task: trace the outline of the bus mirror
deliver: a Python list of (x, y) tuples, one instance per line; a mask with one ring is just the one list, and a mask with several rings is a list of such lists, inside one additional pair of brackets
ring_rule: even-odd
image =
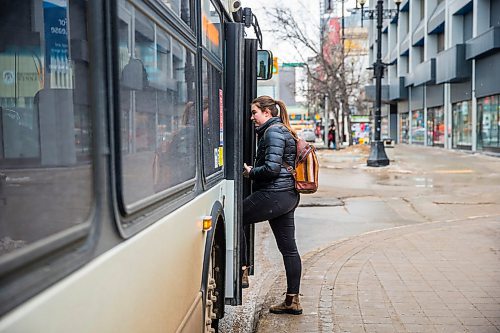
[(260, 80), (268, 80), (272, 78), (273, 70), (273, 56), (271, 52), (272, 51), (264, 50), (258, 50), (257, 53), (257, 79)]

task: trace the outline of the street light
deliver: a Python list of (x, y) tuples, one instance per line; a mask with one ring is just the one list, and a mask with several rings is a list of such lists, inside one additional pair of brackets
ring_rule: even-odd
[(367, 161), (368, 166), (376, 167), (389, 165), (389, 160), (385, 152), (384, 144), (381, 140), (381, 97), (382, 87), (381, 87), (383, 75), (386, 64), (381, 61), (381, 46), (382, 24), (382, 20), (386, 18), (394, 19), (398, 19), (400, 5), (402, 0), (394, 0), (394, 1), (398, 9), (383, 9), (383, 0), (377, 0), (376, 9), (364, 10), (364, 5), (366, 4), (366, 0), (359, 0), (361, 7), (361, 23), (363, 27), (363, 20), (366, 19), (370, 20), (377, 19), (377, 54), (376, 61), (373, 66), (376, 83), (375, 89), (376, 91), (376, 96), (374, 118), (374, 126), (375, 128), (374, 139), (371, 143), (371, 148), (370, 155)]

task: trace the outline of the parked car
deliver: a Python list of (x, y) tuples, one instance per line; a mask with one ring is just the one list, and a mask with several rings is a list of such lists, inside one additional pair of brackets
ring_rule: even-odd
[(306, 128), (301, 130), (297, 133), (299, 137), (308, 142), (315, 142), (316, 136), (313, 129)]

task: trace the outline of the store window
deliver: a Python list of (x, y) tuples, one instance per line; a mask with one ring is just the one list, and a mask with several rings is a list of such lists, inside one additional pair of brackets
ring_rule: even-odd
[(452, 104), (452, 144), (453, 148), (470, 149), (472, 144), (472, 122), (471, 101), (465, 101)]
[(222, 40), (221, 23), (221, 19), (219, 14), (210, 0), (201, 0), (202, 14), (202, 42), (205, 47), (214, 54), (221, 59), (222, 57)]
[(445, 140), (445, 134), (444, 111), (444, 106), (438, 106), (440, 107), (430, 108), (426, 111), (428, 112), (427, 119), (427, 144), (430, 146), (444, 146)]
[(381, 139), (388, 138), (390, 137), (389, 132), (389, 121), (388, 116), (385, 116), (381, 117)]
[[(195, 72), (194, 68), (195, 56), (186, 46), (167, 32), (150, 18), (138, 11), (128, 2), (122, 1), (120, 5), (119, 39), (120, 77), (120, 107), (119, 111), (121, 155), (120, 162), (122, 199), (127, 210), (135, 211), (139, 202), (150, 201), (175, 186), (194, 179), (196, 172), (196, 144), (197, 132)], [(135, 25), (135, 30), (130, 34), (126, 33)]]
[(400, 127), (399, 125), (400, 131), (400, 140), (398, 140), (402, 143), (409, 143), (409, 130), (410, 126), (409, 117), (409, 113), (403, 113), (401, 114), (400, 115)]
[(31, 1), (4, 1), (0, 14), (0, 74), (2, 78), (0, 82), (0, 256), (22, 249), (50, 237), (55, 240), (72, 229), (80, 227), (88, 221), (93, 200), (92, 125), (90, 121), (88, 56), (86, 48), (71, 48), (75, 45), (88, 45), (86, 1), (67, 1), (35, 0)]
[(479, 147), (490, 148), (500, 148), (500, 95), (495, 95), (478, 99), (477, 103), (478, 115), (478, 130), (477, 134)]
[(203, 75), (202, 73), (203, 86), (202, 90), (203, 96), (203, 143), (202, 147), (203, 151), (203, 166), (205, 176), (210, 176), (218, 171), (222, 170), (224, 164), (223, 143), (223, 102), (222, 79), (222, 75), (221, 71), (204, 59), (203, 62)]
[(425, 131), (424, 120), (424, 114), (423, 110), (416, 110), (411, 112), (411, 132), (412, 138), (411, 143), (416, 144), (424, 144)]

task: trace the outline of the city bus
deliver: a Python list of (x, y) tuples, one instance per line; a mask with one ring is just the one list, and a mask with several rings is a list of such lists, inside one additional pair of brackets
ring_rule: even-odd
[[(240, 257), (241, 201), (251, 191), (250, 182), (241, 176), (243, 162), (250, 163), (255, 149), (255, 137), (250, 119), (250, 101), (255, 97), (257, 77), (268, 80), (272, 72), (272, 54), (262, 48), (262, 33), (250, 8), (242, 8), (239, 1), (201, 0), (3, 0), (0, 15), (0, 179), (0, 332), (216, 332), (226, 305), (237, 305), (242, 303)], [(252, 244), (246, 249), (252, 260)]]

